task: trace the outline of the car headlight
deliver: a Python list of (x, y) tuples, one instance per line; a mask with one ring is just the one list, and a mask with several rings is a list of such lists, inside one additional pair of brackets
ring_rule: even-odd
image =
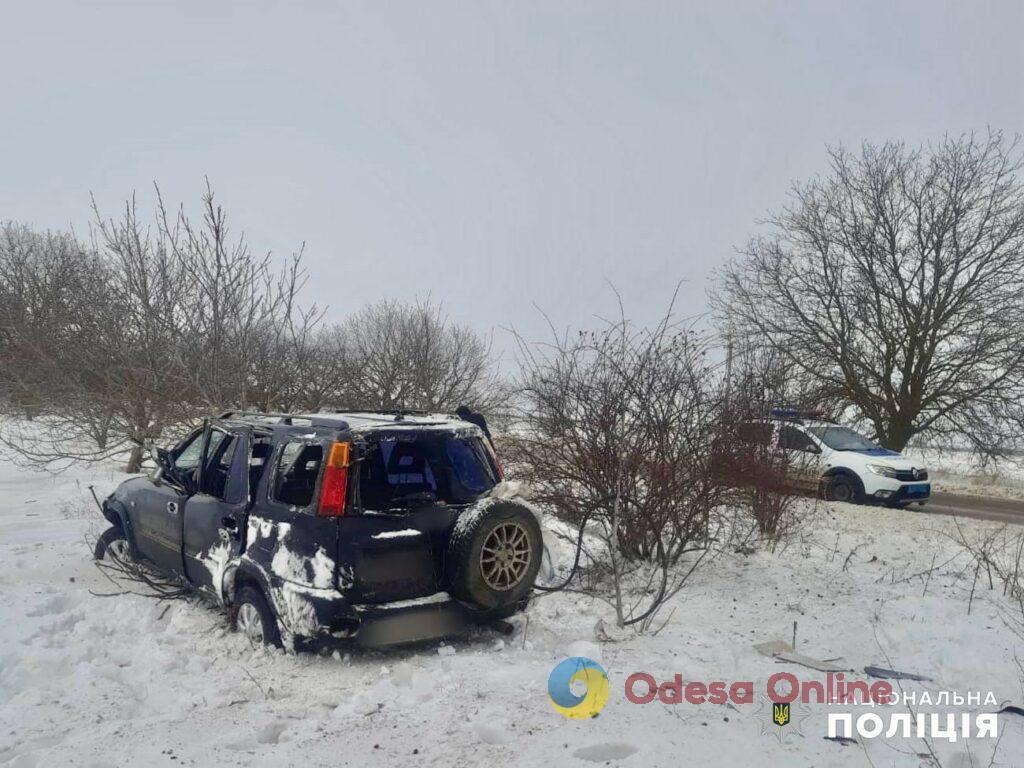
[(871, 473), (890, 478), (895, 478), (897, 475), (897, 471), (892, 467), (885, 465), (868, 463), (866, 467)]

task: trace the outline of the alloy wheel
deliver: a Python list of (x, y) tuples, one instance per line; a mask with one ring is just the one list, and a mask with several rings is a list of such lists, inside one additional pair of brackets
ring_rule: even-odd
[(518, 522), (511, 521), (499, 524), (488, 535), (483, 543), (480, 556), (480, 566), (482, 575), (487, 586), (498, 591), (509, 591), (522, 581), (529, 568), (531, 553), (530, 539), (526, 528)]

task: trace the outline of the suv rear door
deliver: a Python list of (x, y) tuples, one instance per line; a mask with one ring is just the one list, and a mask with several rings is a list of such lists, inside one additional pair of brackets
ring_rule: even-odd
[(185, 501), (182, 526), (182, 551), (186, 576), (192, 584), (219, 596), (224, 568), (230, 558), (237, 555), (240, 545), (240, 531), (244, 530), (244, 519), (249, 497), (249, 466), (252, 443), (251, 428), (213, 424), (209, 428), (198, 476), (197, 492)]
[(296, 428), (277, 436), (265, 473), (266, 477), (255, 496), (253, 506), (248, 515), (247, 526), (253, 534), (246, 544), (246, 555), (267, 570), (276, 580), (305, 588), (333, 590), (337, 585), (335, 557), (340, 517), (318, 515), (319, 484), (325, 459), (330, 452), (334, 437), (306, 429)]

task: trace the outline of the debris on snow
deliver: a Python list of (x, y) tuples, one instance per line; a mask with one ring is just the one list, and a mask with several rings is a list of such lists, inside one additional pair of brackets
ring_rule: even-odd
[(930, 682), (932, 678), (912, 673), (897, 671), (875, 666), (865, 666), (863, 672), (871, 677), (882, 679), (899, 679), (923, 682)]
[(840, 656), (832, 659), (821, 660), (796, 652), (783, 652), (775, 655), (776, 660), (788, 662), (823, 672), (848, 672), (853, 671), (849, 666), (845, 666), (835, 663), (844, 661)]
[(781, 653), (793, 652), (793, 648), (788, 642), (779, 640), (772, 640), (754, 644), (753, 648), (762, 655), (772, 658), (776, 657)]

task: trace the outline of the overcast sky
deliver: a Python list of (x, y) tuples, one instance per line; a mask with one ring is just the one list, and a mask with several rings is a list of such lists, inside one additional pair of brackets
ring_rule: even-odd
[(767, 3), (517, 2), (91, 2), (5, 3), (0, 40), (2, 90), (0, 216), (51, 228), (87, 225), (90, 191), (111, 214), (134, 189), (147, 205), (156, 179), (168, 198), (196, 210), (205, 174), (253, 246), (284, 255), (305, 241), (313, 297), (338, 316), (378, 297), (434, 297), (455, 317), (483, 329), (513, 325), (535, 338), (544, 329), (534, 302), (561, 326), (586, 324), (613, 304), (606, 280), (619, 287), (633, 316), (648, 319), (683, 279), (682, 312), (703, 311), (708, 275), (756, 230), (758, 220), (783, 202), (790, 183), (826, 170), (825, 145), (897, 138), (913, 143), (987, 126), (1024, 131), (1024, 2), (852, 2)]

